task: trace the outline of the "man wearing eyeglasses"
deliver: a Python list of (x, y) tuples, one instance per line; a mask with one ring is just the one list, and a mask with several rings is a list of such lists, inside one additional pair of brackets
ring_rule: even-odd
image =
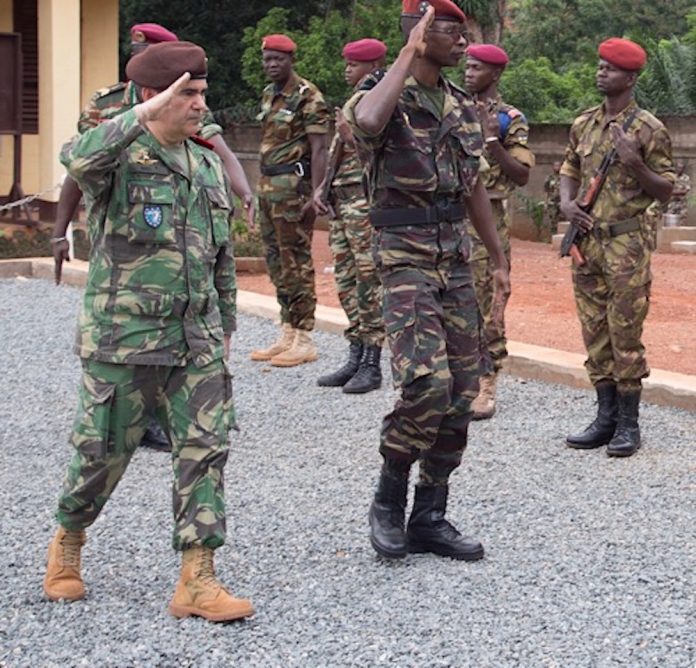
[[(490, 168), (484, 177), (485, 185), (492, 207), (499, 237), (509, 266), (511, 260), (508, 200), (514, 189), (526, 184), (535, 161), (534, 156), (528, 146), (529, 126), (523, 114), (513, 106), (504, 103), (498, 91), (498, 84), (509, 59), (505, 51), (495, 44), (476, 44), (468, 46), (465, 76), (466, 90), (475, 97), (485, 141), (485, 156)], [(477, 300), (482, 318), (486, 352), (491, 367), (480, 379), (480, 391), (473, 404), (474, 420), (491, 418), (495, 412), (497, 375), (507, 354), (504, 318), (494, 319), (492, 313), (493, 291), (492, 272), (493, 266), (487, 250), (473, 227), (469, 225), (468, 230), (472, 240), (471, 261)]]
[[(377, 262), (384, 289), (384, 317), (395, 382), (402, 392), (392, 411), (383, 420), (380, 449), (384, 461), (370, 513), (371, 545), (380, 556), (402, 559), (409, 552), (429, 552), (462, 560), (482, 559), (483, 547), (479, 541), (464, 536), (446, 519), (449, 476), (459, 466), (466, 443), (472, 401), (477, 393), (480, 360), (478, 314), (468, 257), (469, 247), (464, 218), (470, 216), (494, 263), (495, 307), (501, 311), (509, 292), (508, 267), (496, 233), (490, 205), (479, 172), (484, 144), (475, 107), (470, 97), (441, 76), (441, 68), (455, 66), (465, 54), (465, 15), (451, 0), (404, 0), (400, 27), (408, 40), (382, 81), (355, 94), (343, 109), (361, 150), (370, 158), (366, 168)], [(420, 473), (408, 526), (404, 528), (410, 467), (418, 460)]]

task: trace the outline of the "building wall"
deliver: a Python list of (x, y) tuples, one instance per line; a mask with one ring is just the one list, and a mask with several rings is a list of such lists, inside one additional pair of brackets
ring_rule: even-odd
[(81, 46), (83, 56), (81, 60), (81, 82), (80, 107), (82, 108), (96, 90), (113, 84), (119, 81), (118, 68), (119, 15), (118, 13), (118, 1), (90, 0), (82, 0), (82, 18)]

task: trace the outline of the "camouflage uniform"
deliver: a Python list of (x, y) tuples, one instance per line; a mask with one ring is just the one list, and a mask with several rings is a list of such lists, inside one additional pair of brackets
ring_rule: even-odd
[(79, 320), (76, 349), (83, 363), (82, 383), (72, 442), (76, 450), (68, 469), (63, 495), (59, 499), (57, 519), (65, 529), (80, 530), (93, 522), (120, 479), (153, 414), (159, 418), (173, 446), (175, 530), (172, 544), (179, 551), (196, 544), (215, 549), (225, 541), (223, 470), (227, 455), (227, 428), (233, 425), (231, 378), (223, 359), (223, 335), (233, 332), (236, 324), (234, 260), (230, 243), (231, 197), (221, 162), (214, 153), (186, 140), (182, 154), (164, 150), (151, 134), (145, 132), (131, 109), (64, 145), (60, 158), (85, 195), (91, 248), (88, 279)]
[(281, 92), (276, 92), (274, 84), (270, 84), (263, 90), (262, 109), (257, 119), (262, 122), (262, 137), (260, 151), (261, 168), (302, 162), (305, 177), (294, 173), (260, 177), (258, 188), (260, 229), (266, 251), (266, 260), (271, 280), (275, 286), (283, 323), (290, 323), (294, 329), (313, 330), (316, 299), (311, 251), (313, 219), (301, 215), (302, 206), (311, 198), (312, 189), (309, 168), (311, 152), (308, 134), (327, 134), (329, 129), (329, 113), (322, 94), (314, 84), (299, 77), (293, 72)]
[[(372, 228), (369, 221), (369, 208), (362, 182), (363, 169), (354, 146), (343, 144), (343, 157), (333, 180), (331, 189), (336, 217), (330, 221), (329, 241), (334, 261), (335, 278), (339, 299), (348, 319), (349, 325), (344, 334), (348, 341), (381, 346), (385, 337), (382, 310), (382, 288), (372, 255)], [(337, 134), (331, 148), (332, 153), (337, 150)]]
[(545, 197), (544, 206), (545, 212), (551, 232), (555, 234), (560, 218), (560, 175), (552, 172), (544, 181), (544, 189)]
[[(120, 82), (112, 86), (101, 89), (94, 93), (81, 113), (78, 122), (78, 132), (81, 134), (96, 126), (103, 121), (111, 119), (138, 104), (136, 85), (131, 81), (129, 82)], [(203, 118), (203, 126), (198, 135), (206, 140), (218, 134), (222, 134), (222, 127), (216, 124), (210, 111)]]
[[(629, 170), (618, 159), (609, 170), (605, 184), (592, 211), (595, 227), (592, 233), (583, 236), (579, 241), (579, 249), (588, 261), (582, 266), (572, 266), (576, 306), (588, 355), (585, 365), (593, 385), (604, 380), (615, 382), (622, 391), (636, 391), (649, 372), (641, 339), (643, 323), (648, 311), (651, 280), (650, 259), (652, 230), (647, 229), (645, 214), (652, 200)], [(602, 105), (589, 109), (576, 118), (572, 126), (561, 174), (579, 182), (582, 196), (603, 158), (612, 148), (610, 120), (622, 125), (637, 106), (633, 102), (614, 119), (609, 119)], [(671, 140), (663, 124), (647, 111), (639, 109), (627, 132), (639, 139), (639, 151), (649, 169), (672, 182), (676, 179), (673, 169)], [(610, 225), (638, 221), (640, 228), (613, 236), (609, 233)]]
[[(472, 244), (471, 261), (477, 300), (483, 321), (484, 332), (488, 354), (495, 370), (499, 370), (507, 353), (504, 321), (494, 322), (492, 316), (493, 294), (493, 266), (486, 249), (470, 221), (467, 225)], [(510, 222), (508, 198), (517, 186), (484, 147), (484, 156), (490, 168), (481, 174), (489, 196), (500, 241), (509, 267), (511, 267), (510, 236)], [(503, 134), (503, 122), (501, 122), (501, 143), (509, 155), (530, 168), (535, 164), (534, 156), (528, 147), (529, 126), (523, 114), (513, 107), (504, 103), (498, 98), (495, 105), (500, 119), (507, 118), (504, 122), (508, 127)]]
[(676, 176), (675, 186), (674, 190), (685, 194), (678, 197), (672, 196), (667, 204), (665, 208), (665, 213), (676, 214), (682, 222), (687, 217), (688, 209), (688, 195), (691, 189), (691, 184), (689, 175), (685, 173)]
[[(427, 485), (446, 485), (449, 474), (460, 464), (471, 416), (470, 402), (477, 396), (480, 356), (478, 315), (468, 259), (469, 243), (463, 219), (437, 223), (379, 227), (374, 232), (375, 254), (384, 289), (384, 317), (395, 383), (402, 394), (383, 422), (380, 449), (385, 458), (409, 462), (421, 459), (421, 481)], [(473, 103), (467, 94), (442, 79), (443, 105), (439, 109), (412, 76), (408, 78), (389, 123), (378, 136), (369, 136), (357, 126), (353, 111), (365, 92), (359, 90), (343, 109), (362, 151), (370, 157), (367, 175), (372, 213), (389, 209), (422, 208), (445, 202), (461, 204), (463, 197), (470, 194), (477, 178), (483, 149), (481, 130)]]

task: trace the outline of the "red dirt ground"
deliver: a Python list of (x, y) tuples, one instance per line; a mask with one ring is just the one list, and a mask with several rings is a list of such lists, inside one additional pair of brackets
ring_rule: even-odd
[[(512, 294), (506, 312), (508, 336), (511, 340), (579, 353), (584, 353), (579, 324), (575, 312), (569, 262), (568, 258), (561, 260), (549, 244), (513, 240), (512, 277)], [(653, 257), (653, 285), (650, 312), (647, 319), (643, 338), (651, 367), (688, 374), (696, 375), (696, 257), (687, 255), (657, 254)], [(332, 265), (327, 232), (316, 230), (313, 246), (318, 301), (323, 305), (340, 307), (336, 293), (333, 275), (323, 271)], [(240, 274), (238, 278), (239, 289), (274, 295), (274, 289), (267, 276)]]

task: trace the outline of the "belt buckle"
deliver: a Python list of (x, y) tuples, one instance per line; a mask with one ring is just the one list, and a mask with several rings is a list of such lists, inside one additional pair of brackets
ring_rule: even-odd
[(440, 201), (435, 204), (436, 211), (438, 212), (438, 222), (451, 222), (451, 215), (452, 203), (448, 200), (444, 201)]
[(294, 168), (294, 172), (297, 176), (301, 178), (305, 176), (305, 171), (302, 162), (299, 161), (295, 163)]

